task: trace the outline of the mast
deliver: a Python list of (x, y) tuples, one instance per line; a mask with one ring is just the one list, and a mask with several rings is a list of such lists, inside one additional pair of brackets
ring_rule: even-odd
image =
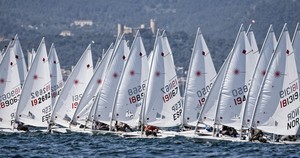
[[(256, 114), (258, 103), (261, 98), (261, 94), (263, 89), (263, 84), (264, 86), (267, 76), (268, 75), (265, 75), (263, 79), (263, 81), (260, 87), (260, 88), (257, 99), (256, 100), (255, 106), (253, 112), (252, 117), (250, 121), (250, 129), (255, 128), (257, 127), (254, 127), (254, 121), (253, 123), (255, 116), (256, 118)], [(286, 22), (284, 25), (278, 41), (277, 44), (276, 48), (271, 58), (271, 60), (268, 65), (266, 74), (267, 74), (269, 73), (270, 69), (271, 66), (274, 60), (276, 53), (276, 51), (278, 47), (283, 35), (285, 30), (286, 30), (286, 24), (287, 26)]]
[(186, 105), (186, 100), (187, 88), (189, 83), (191, 71), (191, 64), (192, 66), (193, 59), (195, 55), (195, 50), (197, 42), (199, 36), (197, 35), (201, 34), (201, 31), (199, 26), (197, 31), (195, 40), (192, 53), (189, 65), (190, 65), (187, 77), (187, 81), (186, 81), (184, 94), (183, 101), (183, 109), (182, 118), (181, 131), (184, 127), (185, 121), (184, 117)]
[(154, 60), (153, 56), (155, 52), (154, 53), (157, 43), (157, 41), (160, 35), (160, 31), (158, 28), (157, 32), (156, 37), (154, 44), (153, 53), (152, 51), (152, 56), (149, 66), (150, 64), (149, 69), (147, 80), (147, 83), (145, 91), (145, 95), (142, 103), (141, 114), (141, 118), (140, 120), (142, 121), (138, 121), (141, 123), (141, 135), (143, 135), (145, 123), (144, 121), (146, 120), (144, 120), (145, 114), (145, 107), (147, 98), (147, 94), (149, 85), (149, 81), (151, 80), (149, 80), (152, 69), (153, 61)]
[(116, 101), (118, 98), (120, 88), (122, 80), (124, 77), (124, 72), (129, 62), (128, 62), (133, 53), (132, 51), (135, 43), (137, 39), (137, 37), (140, 37), (139, 31), (137, 31), (136, 36), (131, 47), (131, 49), (126, 62), (125, 63), (124, 67), (123, 68), (121, 76), (117, 86), (116, 93), (115, 97), (114, 98), (112, 109), (112, 114), (110, 122), (109, 131), (111, 131), (112, 123), (114, 119), (114, 115), (115, 111)]
[(246, 110), (249, 104), (249, 98), (251, 93), (250, 92), (253, 87), (253, 84), (255, 80), (254, 79), (255, 75), (259, 72), (256, 72), (259, 70), (257, 70), (262, 57), (264, 55), (263, 53), (268, 40), (269, 34), (274, 31), (273, 30), (272, 25), (270, 25), (270, 26), (267, 33), (266, 37), (263, 43), (261, 52), (259, 56), (259, 58), (256, 65), (255, 66), (254, 73), (253, 71), (251, 83), (249, 89), (249, 91), (246, 98), (247, 98), (246, 102), (242, 108), (245, 108), (243, 109), (242, 109), (241, 126), (240, 130), (242, 131), (242, 130), (244, 126), (244, 121), (246, 113)]
[[(226, 75), (228, 71), (229, 65), (227, 65), (225, 69), (225, 73), (222, 79), (221, 89), (220, 90), (218, 96), (217, 102), (217, 106), (215, 114), (214, 125), (215, 126), (217, 121), (217, 115), (220, 105), (220, 101), (222, 93), (222, 91), (224, 84), (224, 80)], [(231, 61), (234, 54), (233, 54), (238, 40), (241, 32), (244, 31), (243, 24), (241, 24), (239, 31), (234, 44), (233, 47), (233, 48), (230, 54), (231, 54), (229, 59), (229, 63)], [(215, 132), (215, 127), (213, 129), (213, 135), (214, 135), (216, 131)]]

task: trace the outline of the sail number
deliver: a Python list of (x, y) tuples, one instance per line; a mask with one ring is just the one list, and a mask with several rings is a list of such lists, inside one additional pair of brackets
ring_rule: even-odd
[(239, 95), (241, 95), (247, 92), (248, 92), (248, 88), (247, 85), (242, 86), (244, 87), (240, 87), (232, 90), (232, 95), (235, 97)]
[(21, 89), (22, 88), (18, 87), (12, 90), (12, 91), (7, 93), (0, 96), (0, 108), (4, 108), (14, 104), (17, 103), (17, 102), (19, 99), (21, 91)]
[(2, 95), (0, 95), (0, 101), (4, 101), (8, 99), (10, 99), (20, 94), (21, 93), (21, 89), (22, 88), (18, 87), (12, 90), (12, 91)]
[(202, 89), (197, 91), (197, 95), (200, 99), (198, 101), (200, 106), (203, 106), (204, 105), (206, 100), (205, 96), (209, 93), (213, 84), (214, 83), (210, 83), (210, 84), (205, 86), (205, 88), (200, 88)]
[(53, 98), (55, 98), (60, 95), (63, 85), (63, 81), (60, 81), (57, 85), (51, 86), (52, 99)]
[(162, 98), (164, 103), (168, 102), (170, 100), (175, 96), (178, 94), (178, 83), (176, 78), (174, 78), (170, 83), (166, 85), (162, 88), (161, 89), (161, 90), (164, 94)]
[(141, 100), (144, 96), (144, 93), (139, 93), (141, 94), (138, 94), (134, 96), (130, 96), (129, 99), (130, 104), (131, 104), (141, 101)]
[(144, 84), (137, 86), (130, 89), (128, 89), (129, 101), (130, 105), (131, 104), (141, 101), (142, 98), (143, 100), (144, 94), (144, 93), (146, 86), (147, 85)]
[(298, 90), (297, 92), (298, 88), (298, 84), (296, 81), (295, 83), (288, 87), (280, 91), (279, 94), (281, 99), (280, 102), (280, 107), (283, 108), (297, 100), (299, 97)]
[(15, 102), (16, 104), (18, 100), (20, 96), (20, 95), (16, 96), (14, 98), (8, 99), (4, 101), (1, 101), (0, 104), (0, 108), (4, 108), (14, 104)]
[(134, 87), (130, 89), (128, 89), (128, 95), (130, 96), (135, 95), (144, 91), (145, 91), (146, 85), (144, 84), (143, 83), (140, 87), (140, 85), (136, 87)]
[(206, 98), (204, 97), (198, 100), (200, 106), (203, 106), (205, 104)]
[(246, 102), (246, 96), (244, 95), (241, 97), (234, 98), (234, 101), (235, 105), (239, 105), (243, 103), (245, 100)]
[(166, 94), (162, 97), (164, 102), (165, 103), (172, 99), (173, 97), (177, 95), (178, 91), (178, 87), (175, 87), (172, 91)]
[(213, 84), (214, 83), (209, 83), (211, 84), (207, 85), (203, 88), (200, 88), (202, 89), (197, 91), (197, 95), (199, 98), (203, 96), (206, 96), (210, 91)]
[[(239, 105), (243, 103), (245, 100), (246, 102), (246, 95), (244, 95), (243, 94), (248, 92), (248, 86), (246, 85), (243, 86), (232, 90), (232, 94), (234, 98), (235, 97), (233, 100), (235, 105)], [(238, 95), (242, 95), (243, 96), (240, 96)]]
[(182, 100), (179, 101), (175, 104), (172, 106), (172, 110), (176, 113), (173, 114), (173, 120), (177, 120), (179, 117), (180, 119), (180, 117), (182, 113)]
[(76, 109), (79, 104), (80, 101), (82, 97), (82, 94), (78, 94), (80, 95), (76, 95), (72, 96), (73, 103), (72, 103), (71, 107), (72, 109)]
[(46, 115), (43, 115), (42, 118), (42, 122), (46, 122), (47, 121), (48, 123), (48, 119), (49, 120), (51, 116), (51, 112), (52, 110), (51, 105), (48, 106), (42, 109), (42, 113)]
[(285, 98), (282, 100), (280, 100), (280, 107), (283, 108), (297, 100), (299, 97), (298, 92), (295, 92), (295, 93), (291, 95), (286, 98)]
[(49, 92), (45, 94), (36, 98), (31, 100), (31, 105), (34, 106), (35, 106), (42, 103), (47, 100), (51, 98), (51, 96), (50, 92)]
[(51, 89), (51, 87), (49, 83), (48, 85), (47, 85), (39, 90), (35, 91), (36, 92), (31, 92), (31, 99), (37, 98), (48, 93)]

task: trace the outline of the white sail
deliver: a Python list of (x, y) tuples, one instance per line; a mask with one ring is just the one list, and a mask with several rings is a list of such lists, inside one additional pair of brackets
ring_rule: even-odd
[(65, 83), (64, 87), (61, 92), (54, 107), (53, 112), (51, 118), (51, 122), (58, 124), (65, 127), (68, 127), (77, 107), (81, 99), (85, 89), (93, 74), (93, 65), (92, 58), (91, 45), (89, 45), (84, 52), (74, 68), (72, 72)]
[(295, 56), (297, 66), (298, 76), (300, 73), (300, 30), (299, 23), (297, 23), (296, 28), (294, 33), (292, 42), (294, 50)]
[(62, 90), (63, 84), (63, 79), (61, 71), (60, 63), (58, 58), (54, 44), (52, 44), (50, 50), (49, 57), (48, 55), (49, 61), (50, 74), (51, 80), (51, 90), (52, 104), (52, 108), (53, 108), (58, 97)]
[(153, 53), (153, 51), (151, 51), (148, 56), (148, 62), (149, 64), (148, 65), (150, 66), (150, 62), (152, 61)]
[(262, 47), (258, 62), (256, 66), (255, 71), (252, 78), (251, 85), (250, 84), (248, 96), (242, 111), (242, 126), (245, 127), (250, 128), (250, 120), (251, 120), (255, 104), (259, 91), (261, 85), (263, 80), (264, 75), (265, 77), (267, 67), (273, 54), (275, 48), (277, 44), (277, 41), (273, 29), (272, 24), (269, 29)]
[[(104, 57), (105, 53), (105, 52), (104, 48), (101, 54), (101, 56), (99, 56), (96, 63), (95, 68), (97, 68)], [(107, 51), (108, 52), (113, 46), (113, 42), (109, 47)]]
[(29, 71), (30, 68), (34, 58), (36, 54), (35, 49), (34, 51), (33, 47), (31, 53), (30, 51), (26, 52), (28, 53), (27, 56), (27, 70)]
[(251, 52), (256, 55), (252, 55), (256, 60), (254, 61), (258, 61), (258, 59), (260, 55), (256, 40), (253, 29), (252, 30), (252, 25), (250, 24), (247, 30), (247, 34), (248, 40), (250, 44), (253, 51)]
[(260, 55), (256, 41), (254, 33), (252, 27), (252, 25), (250, 24), (246, 34), (250, 45), (252, 50), (252, 51), (247, 54), (246, 61), (246, 82), (247, 80), (249, 84), (250, 82), (251, 84), (253, 75), (258, 60)]
[(223, 82), (226, 72), (231, 61), (235, 46), (236, 46), (239, 39), (240, 34), (242, 27), (242, 25), (237, 36), (235, 40), (234, 45), (232, 49), (226, 58), (223, 64), (218, 73), (214, 83), (209, 93), (205, 102), (204, 106), (200, 112), (200, 114), (198, 120), (199, 123), (203, 123), (211, 126), (215, 125), (216, 121), (216, 114), (218, 109), (219, 101), (223, 84)]
[(97, 105), (94, 120), (109, 124), (110, 123), (112, 111), (113, 103), (116, 93), (117, 86), (124, 66), (129, 54), (129, 49), (125, 40), (122, 35), (121, 39), (116, 46), (116, 48), (114, 51), (113, 56), (110, 62), (101, 90), (99, 91), (100, 95)]
[(131, 126), (137, 126), (141, 111), (142, 103), (145, 93), (149, 68), (146, 52), (139, 32), (137, 32), (135, 39), (133, 42), (131, 50), (124, 67), (123, 71), (117, 90), (117, 92), (114, 103), (113, 117), (112, 119), (126, 123)]
[(183, 121), (182, 124), (186, 124), (194, 126), (196, 125), (200, 111), (205, 103), (206, 98), (211, 90), (212, 86), (217, 74), (214, 65), (208, 48), (201, 32), (200, 27), (198, 29), (194, 45), (189, 68), (186, 85), (184, 99)]
[(0, 51), (0, 65), (2, 61), (4, 56), (3, 52), (5, 50)]
[(105, 73), (106, 75), (107, 68), (111, 59), (113, 51), (113, 45), (111, 44), (105, 55), (104, 55), (96, 68), (92, 77), (88, 84), (78, 105), (73, 116), (72, 121), (75, 122), (83, 124), (88, 120), (89, 120), (88, 117), (92, 107), (94, 101), (97, 94), (101, 88), (103, 84)]
[(18, 66), (20, 80), (21, 82), (21, 87), (24, 84), (27, 73), (27, 68), (24, 55), (22, 49), (19, 39), (17, 35), (15, 35), (13, 43), (13, 51), (16, 52), (16, 58)]
[(160, 127), (171, 127), (179, 125), (181, 121), (182, 111), (182, 99), (180, 93), (177, 77), (174, 64), (172, 52), (170, 48), (168, 40), (164, 32), (162, 36), (158, 36), (155, 43), (148, 81), (145, 101), (143, 106), (145, 106), (144, 117), (143, 123)]
[(14, 119), (15, 121), (15, 115), (20, 96), (21, 92), (21, 85), (19, 75), (15, 54), (12, 50), (12, 45), (8, 45), (9, 48), (5, 54), (3, 58), (3, 60), (0, 65), (0, 118), (0, 128), (6, 128), (13, 129)]
[(300, 106), (299, 101), (299, 81), (295, 59), (295, 55), (287, 28), (285, 23), (282, 32), (279, 38), (277, 46), (275, 50), (274, 55), (269, 66), (257, 99), (256, 105), (253, 116), (252, 123), (253, 128), (259, 129), (265, 132), (277, 134), (282, 135), (295, 135), (299, 128), (299, 110)]
[(219, 71), (215, 80), (207, 97), (204, 105), (200, 112), (199, 116), (198, 121), (199, 122), (212, 126), (214, 125), (215, 121), (215, 115), (217, 110), (218, 100), (222, 84), (226, 69), (229, 63), (231, 57), (232, 51), (231, 51), (224, 62)]
[(48, 127), (48, 119), (50, 119), (52, 109), (51, 106), (51, 83), (49, 67), (45, 42), (44, 37), (41, 42), (37, 51), (36, 57), (33, 62), (30, 70), (29, 71), (23, 86), (22, 91), (17, 110), (16, 115), (16, 120), (24, 123), (30, 125), (40, 127)]
[[(295, 31), (293, 37), (292, 42), (295, 55), (295, 58), (297, 67), (298, 77), (300, 76), (300, 30), (299, 23), (297, 23)], [(300, 133), (299, 129), (297, 135), (299, 135)], [(300, 78), (299, 79), (300, 81)]]
[(31, 64), (32, 57), (32, 53), (29, 51), (27, 51), (27, 70), (29, 71), (30, 68), (32, 63)]
[[(148, 54), (148, 60), (149, 70), (151, 66), (153, 61), (153, 56), (154, 52), (153, 54), (154, 50), (150, 50), (152, 51)], [(154, 48), (157, 42), (158, 37), (161, 36), (160, 30), (158, 28), (156, 35), (156, 37), (154, 43)]]
[[(248, 73), (252, 74), (254, 69), (255, 68), (251, 68), (250, 71), (248, 70), (247, 57), (252, 55), (252, 49), (249, 42), (242, 25), (238, 35), (236, 44), (234, 45), (232, 55), (225, 74), (221, 88), (216, 115), (216, 123), (219, 124), (225, 125), (236, 128), (240, 128), (241, 126), (240, 115), (243, 103), (246, 99), (247, 94), (249, 86), (249, 79), (246, 74)], [(256, 67), (253, 64), (252, 67)]]

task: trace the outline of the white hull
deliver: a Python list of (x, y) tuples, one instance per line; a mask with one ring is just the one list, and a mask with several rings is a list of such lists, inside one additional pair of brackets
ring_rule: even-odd
[[(234, 142), (252, 143), (261, 143), (263, 142), (256, 141), (250, 142), (247, 138), (243, 140), (238, 137), (223, 136), (219, 137), (215, 137), (210, 134), (211, 135), (201, 135), (192, 133), (188, 131), (185, 131), (185, 133), (183, 133), (179, 136), (185, 136), (185, 137), (194, 139), (202, 141), (206, 141), (217, 142), (221, 141)], [(268, 140), (267, 141), (266, 143), (273, 144), (300, 144), (300, 140), (294, 141), (282, 141), (276, 142)], [(180, 131), (179, 133), (181, 133)]]
[(300, 140), (296, 140), (298, 141), (285, 141), (273, 142), (269, 142), (267, 143), (274, 144), (292, 144), (290, 145), (295, 144), (300, 144)]
[(195, 134), (195, 131), (193, 130), (189, 130), (187, 131), (183, 131), (177, 132), (177, 134), (175, 135), (187, 137), (192, 137), (196, 135), (203, 135), (204, 137), (204, 135), (211, 136), (212, 134), (212, 132), (208, 132), (207, 130), (201, 130), (196, 133), (198, 134)]
[(237, 142), (250, 142), (247, 140), (242, 140), (238, 137), (228, 137), (230, 136), (215, 137), (211, 135), (195, 135), (190, 138), (199, 139), (200, 139), (204, 141), (222, 141)]
[(20, 131), (16, 129), (15, 130), (9, 129), (0, 129), (0, 133), (24, 133), (27, 131)]
[(86, 127), (86, 129), (82, 128), (73, 128), (69, 129), (70, 128), (66, 129), (68, 131), (66, 132), (80, 133), (91, 134), (92, 136), (93, 133), (91, 129), (87, 129)]
[(111, 134), (112, 135), (121, 135), (126, 132), (118, 132), (114, 131), (102, 130), (92, 130), (92, 133), (95, 135), (107, 135)]
[(53, 128), (52, 130), (51, 128), (51, 133), (68, 133), (67, 129), (69, 128)]
[(121, 136), (127, 138), (162, 138), (175, 137), (177, 134), (177, 132), (169, 131), (159, 131), (157, 134), (157, 136), (153, 136), (153, 135), (146, 136), (146, 135), (141, 133), (141, 131), (137, 131), (135, 132), (127, 132), (122, 134)]

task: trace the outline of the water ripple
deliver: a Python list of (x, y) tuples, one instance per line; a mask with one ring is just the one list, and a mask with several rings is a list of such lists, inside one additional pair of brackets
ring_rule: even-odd
[(90, 135), (73, 133), (67, 134), (51, 134), (35, 132), (34, 133), (6, 134), (0, 134), (0, 157), (125, 157), (162, 157), (166, 158), (171, 157), (299, 157), (300, 145), (281, 145), (254, 143), (222, 142), (210, 142), (184, 138), (185, 137), (177, 137), (161, 139), (133, 139), (123, 138), (112, 135)]

